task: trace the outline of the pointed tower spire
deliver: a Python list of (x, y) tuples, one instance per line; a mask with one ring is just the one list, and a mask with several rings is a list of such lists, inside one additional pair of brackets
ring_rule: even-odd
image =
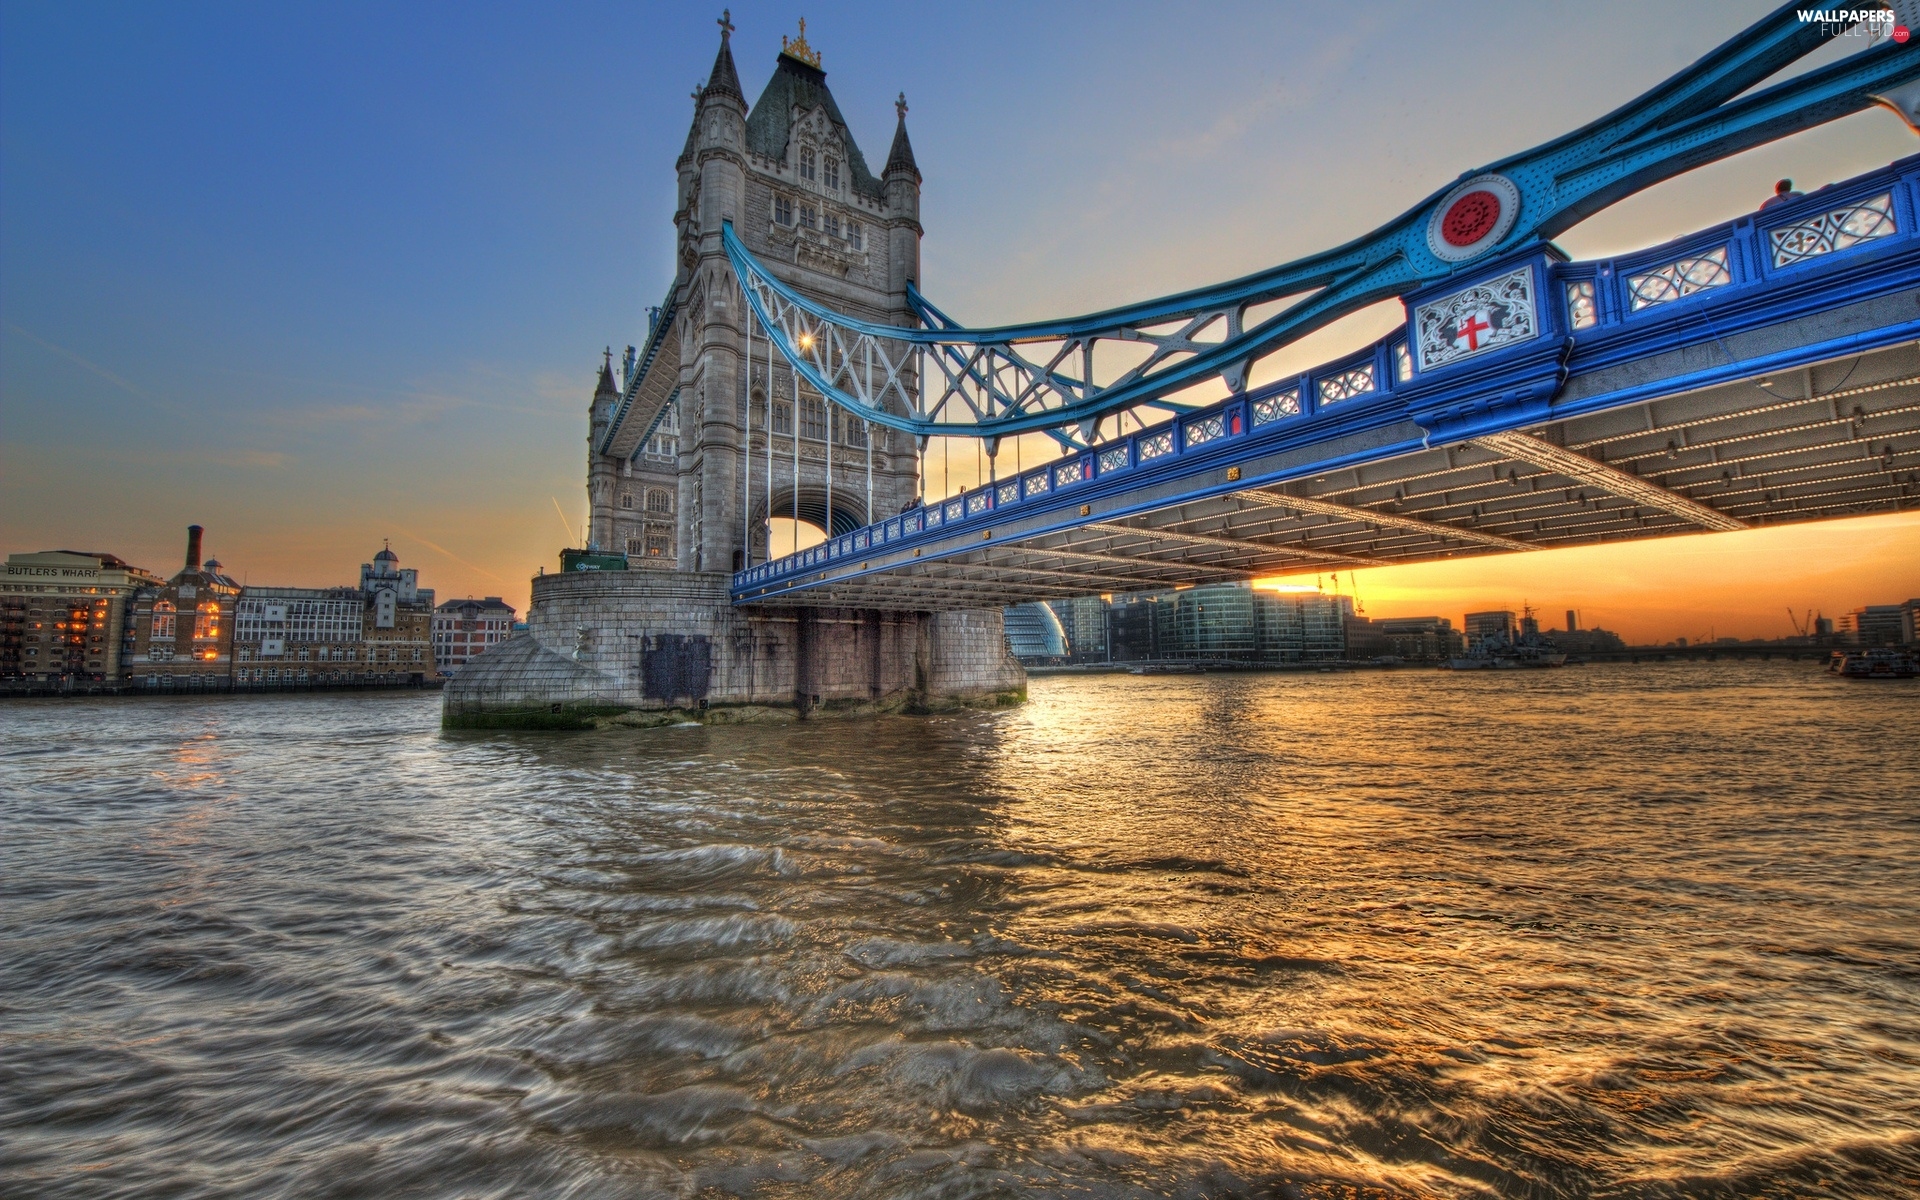
[(602, 396), (617, 396), (618, 392), (611, 369), (611, 352), (609, 347), (604, 351), (603, 368), (600, 374), (595, 394), (596, 399)]
[(895, 104), (898, 121), (890, 152), (882, 173), (883, 178), (899, 172), (911, 174), (916, 183), (921, 179), (913, 153), (905, 124), (905, 118), (908, 108), (902, 91), (898, 97)]
[(723, 10), (723, 15), (717, 22), (722, 30), (722, 40), (708, 81), (703, 91), (703, 96), (730, 96), (745, 104), (745, 99), (730, 49), (730, 36), (734, 28), (730, 19), (730, 10)]

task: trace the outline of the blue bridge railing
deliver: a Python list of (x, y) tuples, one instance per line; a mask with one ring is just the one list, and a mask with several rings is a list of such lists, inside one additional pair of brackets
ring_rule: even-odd
[[(732, 595), (737, 603), (861, 566), (871, 556), (990, 530), (996, 521), (1211, 469), (1274, 445), (1310, 441), (1365, 420), (1411, 419), (1436, 432), (1481, 400), (1489, 375), (1525, 356), (1558, 364), (1554, 391), (1572, 369), (1590, 370), (1697, 340), (1704, 321), (1715, 338), (1794, 316), (1792, 296), (1822, 277), (1870, 257), (1916, 255), (1920, 225), (1920, 155), (1648, 250), (1604, 260), (1570, 263), (1550, 245), (1535, 245), (1403, 298), (1413, 319), (1374, 345), (1291, 378), (1277, 381), (967, 492), (939, 500), (733, 575)], [(1476, 340), (1488, 327), (1475, 310), (1436, 342), (1427, 327), (1436, 304), (1509, 281), (1529, 290), (1536, 330), (1482, 354)]]

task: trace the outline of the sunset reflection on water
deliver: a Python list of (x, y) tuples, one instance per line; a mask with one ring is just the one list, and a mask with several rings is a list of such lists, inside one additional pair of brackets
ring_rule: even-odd
[(0, 868), (10, 954), (0, 969), (6, 1190), (25, 1194), (312, 1193), (862, 1196), (1905, 1195), (1920, 1176), (1920, 934), (1920, 795), (1905, 746), (1920, 728), (1920, 687), (1834, 681), (1808, 663), (1643, 664), (1465, 676), (1426, 671), (1036, 679), (1023, 708), (821, 725), (555, 735), (440, 735), (431, 698), (314, 697), (16, 706), (22, 733), (0, 755), (8, 802)]

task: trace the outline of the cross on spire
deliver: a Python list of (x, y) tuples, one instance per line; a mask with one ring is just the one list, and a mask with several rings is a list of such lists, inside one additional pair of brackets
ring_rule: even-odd
[(799, 61), (816, 68), (821, 67), (821, 54), (809, 45), (806, 39), (806, 23), (803, 16), (799, 21), (799, 35), (790, 42), (783, 34), (782, 41), (782, 53)]
[(903, 121), (908, 110), (908, 106), (905, 100), (903, 91), (898, 94), (895, 105), (897, 115), (899, 120)]
[(723, 31), (723, 41), (728, 40), (735, 28), (730, 19), (730, 9), (723, 9), (723, 16), (716, 21)]

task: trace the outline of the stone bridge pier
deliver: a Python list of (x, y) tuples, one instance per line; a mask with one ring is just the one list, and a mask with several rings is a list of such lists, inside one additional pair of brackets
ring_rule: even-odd
[(928, 613), (846, 608), (759, 608), (729, 604), (727, 574), (710, 572), (590, 571), (536, 577), (527, 631), (465, 665), (444, 691), (443, 722), (447, 727), (576, 728), (604, 725), (650, 726), (694, 720), (710, 723), (778, 722), (877, 712), (921, 712), (1018, 702), (1025, 697), (1026, 675), (1007, 648), (999, 610)]

